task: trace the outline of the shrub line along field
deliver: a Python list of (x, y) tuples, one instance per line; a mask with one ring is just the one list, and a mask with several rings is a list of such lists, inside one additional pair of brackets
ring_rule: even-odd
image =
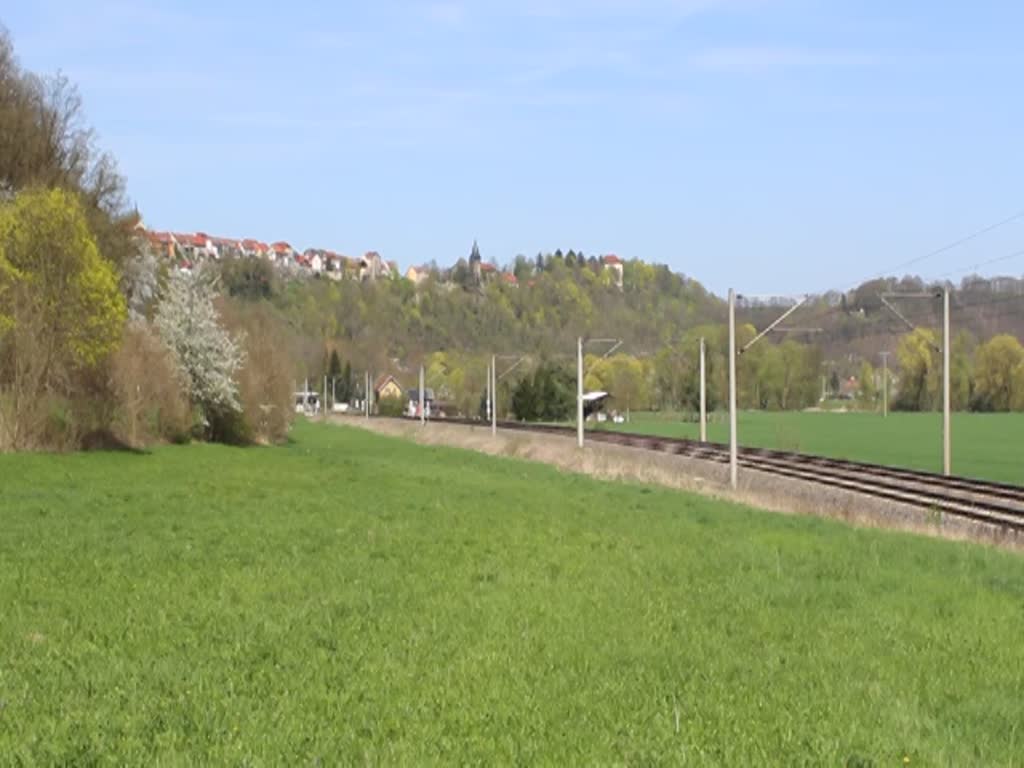
[[(935, 472), (942, 471), (942, 414), (922, 413), (892, 413), (886, 418), (870, 413), (742, 411), (738, 416), (739, 445), (806, 453), (829, 457)], [(1020, 440), (1024, 430), (1024, 413), (983, 414), (953, 413), (952, 419), (953, 474), (981, 479), (1024, 485), (1024, 451)], [(678, 438), (699, 439), (698, 423), (682, 421), (678, 414), (637, 413), (632, 415), (630, 422), (622, 424), (603, 424), (600, 428)], [(713, 442), (729, 443), (728, 422), (716, 413), (709, 424), (708, 439)]]
[(633, 484), (599, 482), (541, 465), (404, 442), (350, 428), (298, 423), (289, 446), (249, 449), (204, 445), (163, 447), (149, 454), (0, 455), (4, 536), (0, 538), (0, 755), (13, 764), (143, 763), (258, 764), (555, 764), (1021, 765), (1019, 692), (1024, 689), (1024, 559), (1006, 552), (807, 518), (772, 515), (725, 502)]

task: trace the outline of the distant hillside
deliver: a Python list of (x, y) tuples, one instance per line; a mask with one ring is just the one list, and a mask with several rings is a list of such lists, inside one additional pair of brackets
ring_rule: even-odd
[(307, 338), (338, 345), (356, 360), (410, 359), (441, 350), (487, 353), (535, 353), (553, 355), (572, 353), (578, 335), (611, 337), (623, 340), (624, 349), (635, 355), (650, 355), (681, 338), (687, 329), (704, 322), (723, 323), (726, 318), (726, 304), (693, 279), (672, 272), (669, 268), (631, 260), (621, 264), (621, 288), (617, 271), (597, 260), (569, 261), (560, 255), (549, 255), (527, 269), (517, 264), (515, 281), (475, 277), (469, 266), (431, 272), (418, 282), (403, 278), (376, 280), (295, 279), (257, 260), (233, 260), (223, 264), (225, 288), (235, 296), (269, 298)]
[[(936, 282), (928, 283), (916, 277), (878, 279), (867, 282), (846, 294), (835, 292), (812, 298), (785, 322), (787, 327), (822, 329), (816, 333), (794, 333), (792, 338), (820, 346), (825, 359), (852, 373), (864, 359), (878, 366), (882, 351), (896, 352), (899, 339), (910, 329), (879, 297), (886, 294), (940, 294), (945, 285)], [(986, 278), (970, 276), (951, 288), (951, 329), (953, 336), (967, 333), (975, 344), (999, 334), (1008, 334), (1024, 339), (1024, 279), (1009, 277)], [(942, 331), (942, 298), (890, 298), (889, 303), (915, 326)], [(738, 316), (760, 328), (764, 327), (783, 311), (782, 306), (742, 306)]]

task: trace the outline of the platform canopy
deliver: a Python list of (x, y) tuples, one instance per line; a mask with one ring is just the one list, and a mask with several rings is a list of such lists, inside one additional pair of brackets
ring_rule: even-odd
[(609, 393), (601, 391), (596, 391), (583, 394), (583, 410), (585, 418), (590, 416), (596, 412), (602, 410), (604, 401), (609, 397)]

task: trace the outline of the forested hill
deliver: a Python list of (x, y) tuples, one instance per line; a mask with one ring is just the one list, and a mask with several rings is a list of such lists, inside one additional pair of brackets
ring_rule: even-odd
[[(372, 281), (286, 278), (268, 264), (246, 259), (223, 264), (225, 288), (236, 297), (268, 299), (287, 316), (308, 363), (318, 369), (326, 345), (340, 348), (355, 361), (372, 365), (417, 359), (432, 352), (448, 350), (476, 354), (530, 352), (554, 357), (571, 354), (578, 335), (622, 339), (624, 352), (644, 358), (692, 341), (694, 328), (714, 326), (721, 333), (727, 320), (726, 300), (707, 291), (696, 279), (672, 272), (670, 268), (636, 260), (623, 263), (621, 288), (600, 262), (564, 259), (559, 252), (514, 264), (517, 281), (474, 279), (459, 274), (458, 266), (448, 272), (434, 270), (419, 285), (403, 278)], [(893, 350), (909, 328), (879, 297), (888, 293), (938, 293), (943, 285), (906, 277), (872, 280), (847, 293), (828, 293), (812, 297), (783, 325), (792, 332), (769, 335), (766, 344), (790, 340), (813, 346), (842, 374), (854, 375), (863, 360), (878, 365), (880, 352)], [(952, 301), (952, 329), (969, 347), (1001, 333), (1024, 337), (1024, 279), (971, 277), (954, 286)], [(941, 301), (937, 299), (891, 299), (900, 314), (921, 328), (941, 329)], [(753, 304), (740, 300), (736, 317), (741, 330), (763, 329), (783, 312), (790, 301)]]
[[(943, 303), (940, 296), (945, 283), (907, 276), (900, 278), (881, 278), (865, 282), (847, 293), (833, 292), (811, 298), (786, 321), (785, 326), (801, 330), (814, 329), (813, 333), (792, 333), (788, 337), (820, 347), (825, 359), (853, 372), (863, 359), (878, 365), (882, 351), (895, 352), (900, 338), (910, 329), (904, 319), (916, 327), (932, 330), (941, 338)], [(969, 351), (979, 344), (1001, 333), (1024, 339), (1024, 279), (1009, 277), (988, 278), (972, 275), (951, 286), (951, 334)], [(740, 306), (739, 318), (762, 329), (783, 311), (785, 304), (780, 301), (777, 305)]]
[(564, 259), (550, 258), (515, 283), (497, 279), (461, 282), (435, 273), (418, 284), (406, 279), (370, 280), (286, 279), (264, 262), (249, 260), (225, 262), (223, 272), (224, 287), (235, 296), (268, 299), (285, 313), (306, 344), (319, 341), (306, 351), (311, 365), (323, 351), (323, 344), (335, 342), (352, 359), (372, 365), (394, 359), (410, 360), (442, 349), (474, 353), (534, 353), (551, 356), (573, 353), (578, 335), (621, 339), (631, 355), (648, 355), (679, 340), (687, 329), (701, 323), (726, 321), (726, 305), (695, 280), (672, 272), (669, 268), (636, 261), (624, 263), (621, 289), (600, 264), (581, 262), (569, 265)]

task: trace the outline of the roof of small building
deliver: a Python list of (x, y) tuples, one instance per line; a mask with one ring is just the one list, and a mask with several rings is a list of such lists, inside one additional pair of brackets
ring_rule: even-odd
[(169, 244), (173, 242), (173, 236), (168, 232), (164, 232), (146, 231), (145, 236), (150, 242), (158, 244)]
[(186, 233), (172, 233), (173, 240), (182, 245), (198, 247), (202, 247), (205, 246), (205, 240), (196, 234)]
[(375, 391), (378, 391), (385, 387), (389, 382), (393, 382), (401, 388), (397, 380), (393, 375), (387, 374), (383, 374), (376, 379), (375, 386)]

